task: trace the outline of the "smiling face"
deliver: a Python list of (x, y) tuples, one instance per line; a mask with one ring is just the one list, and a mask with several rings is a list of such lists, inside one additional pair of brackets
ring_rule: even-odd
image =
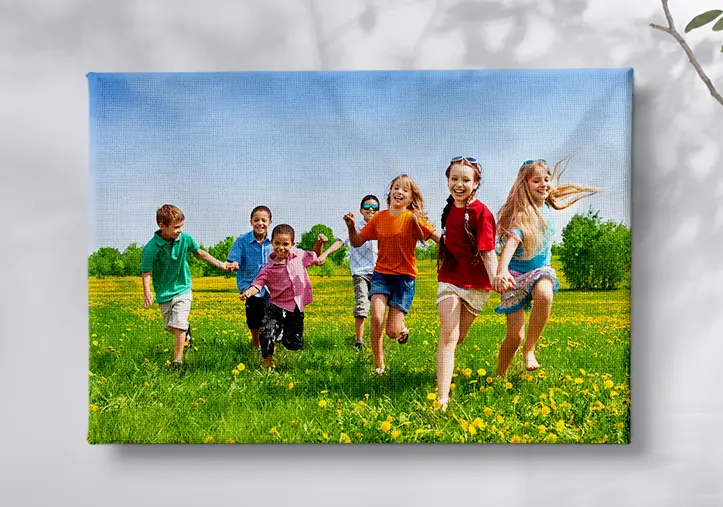
[(463, 207), (469, 198), (479, 185), (479, 180), (476, 181), (476, 175), (474, 169), (466, 164), (459, 163), (451, 165), (449, 172), (447, 181), (450, 193), (454, 199), (456, 206)]
[(391, 185), (388, 199), (390, 207), (396, 210), (404, 210), (412, 201), (412, 191), (409, 185), (402, 180), (397, 180)]
[(260, 210), (253, 213), (250, 221), (250, 225), (252, 226), (255, 237), (257, 240), (262, 241), (266, 238), (268, 228), (272, 222), (268, 212)]
[(178, 239), (183, 231), (184, 223), (185, 223), (184, 219), (176, 220), (172, 225), (162, 224), (158, 224), (161, 231), (160, 235), (163, 239), (168, 240), (173, 240)]
[(291, 249), (295, 244), (290, 233), (285, 233), (278, 233), (273, 236), (271, 242), (273, 250), (275, 254), (275, 262), (285, 262), (289, 255)]
[(532, 199), (538, 207), (542, 206), (550, 193), (551, 176), (546, 170), (541, 167), (537, 167), (534, 171), (527, 179), (528, 190)]
[[(366, 199), (362, 204), (360, 211), (366, 222), (368, 223), (374, 215), (379, 209), (379, 203), (374, 199)], [(376, 209), (371, 208), (365, 209), (365, 206), (375, 206)]]

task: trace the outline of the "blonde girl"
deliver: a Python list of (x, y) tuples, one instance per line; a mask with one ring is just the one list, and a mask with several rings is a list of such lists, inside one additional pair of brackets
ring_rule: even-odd
[[(497, 375), (505, 376), (516, 351), (524, 338), (523, 356), (525, 367), (529, 372), (540, 367), (534, 353), (536, 343), (549, 319), (553, 297), (559, 286), (554, 269), (550, 266), (552, 238), (554, 234), (552, 211), (565, 209), (581, 199), (599, 192), (601, 189), (570, 184), (560, 185), (560, 179), (570, 160), (560, 160), (551, 172), (544, 159), (525, 161), (520, 168), (507, 198), (498, 215), (498, 237), (502, 248), (497, 274), (493, 281), (493, 288), (501, 293), (501, 304), (494, 310), (507, 316), (506, 336), (499, 349), (497, 369)], [(524, 331), (524, 312), (531, 309), (526, 338)]]
[(389, 308), (386, 318), (386, 333), (389, 338), (397, 340), (401, 344), (408, 343), (409, 333), (404, 321), (414, 297), (417, 272), (415, 251), (417, 242), (427, 240), (434, 231), (433, 226), (427, 221), (424, 209), (424, 201), (418, 186), (408, 175), (403, 174), (393, 179), (389, 187), (387, 198), (388, 209), (375, 214), (367, 224), (357, 233), (353, 213), (348, 213), (343, 217), (347, 226), (350, 242), (353, 247), (358, 247), (370, 240), (377, 240), (378, 248), (378, 255), (371, 281), (371, 314), (370, 336), (375, 365), (375, 374), (383, 374), (385, 370), (383, 342), (382, 336), (385, 326), (385, 315), (387, 307)]
[(438, 293), (436, 302), (440, 320), (440, 334), (436, 362), (438, 400), (445, 411), (447, 407), (451, 380), (454, 367), (454, 357), (456, 346), (464, 340), (473, 322), (488, 300), (492, 286), (491, 281), (497, 271), (498, 262), (495, 250), (495, 219), (489, 209), (475, 197), (481, 181), (481, 168), (476, 159), (469, 157), (454, 157), (445, 171), (450, 195), (441, 217), (441, 226), (443, 233), (439, 242), (438, 267)]

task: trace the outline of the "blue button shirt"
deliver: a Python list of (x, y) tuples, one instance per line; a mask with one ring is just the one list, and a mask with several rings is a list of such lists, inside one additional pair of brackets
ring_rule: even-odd
[[(237, 281), (237, 286), (240, 293), (248, 289), (251, 285), (253, 280), (259, 273), (262, 267), (268, 262), (270, 255), (273, 251), (268, 233), (262, 244), (256, 240), (253, 230), (237, 238), (231, 248), (227, 257), (227, 262), (239, 262), (239, 268), (236, 275)], [(269, 292), (265, 286), (257, 297), (264, 297)]]
[[(520, 258), (524, 255), (524, 250), (521, 243), (518, 247), (509, 264), (508, 269), (522, 273), (526, 273), (535, 269), (546, 266), (550, 266), (551, 262), (551, 252), (552, 240), (555, 233), (554, 214), (554, 210), (545, 203), (540, 211), (547, 225), (548, 231), (539, 250), (530, 259), (524, 260)], [(513, 227), (512, 231), (522, 240), (523, 238), (523, 231), (518, 227)]]

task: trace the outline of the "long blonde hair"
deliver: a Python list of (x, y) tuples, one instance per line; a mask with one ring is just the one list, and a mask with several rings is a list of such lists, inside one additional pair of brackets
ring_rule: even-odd
[(514, 227), (519, 227), (523, 233), (522, 246), (524, 253), (522, 260), (530, 259), (541, 250), (545, 238), (549, 232), (547, 225), (532, 197), (527, 181), (537, 170), (544, 171), (551, 179), (550, 192), (545, 201), (553, 209), (562, 210), (582, 199), (602, 191), (603, 189), (572, 184), (560, 184), (560, 178), (569, 165), (570, 158), (568, 157), (556, 162), (552, 173), (544, 160), (528, 161), (521, 166), (507, 198), (498, 215), (498, 237), (502, 239), (506, 238)]
[(395, 183), (400, 182), (406, 185), (410, 190), (412, 197), (410, 204), (407, 207), (410, 211), (415, 212), (425, 217), (427, 216), (424, 206), (424, 200), (422, 196), (421, 191), (412, 178), (406, 174), (401, 174), (393, 179), (390, 184), (388, 189), (386, 202), (389, 208), (391, 205), (391, 191)]

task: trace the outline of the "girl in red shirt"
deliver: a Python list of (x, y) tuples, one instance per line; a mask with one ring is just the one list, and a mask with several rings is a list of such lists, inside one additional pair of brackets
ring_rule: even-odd
[(474, 197), (481, 181), (481, 168), (476, 159), (469, 157), (454, 157), (445, 172), (450, 193), (441, 218), (442, 235), (439, 241), (438, 266), (438, 296), (436, 301), (440, 319), (440, 335), (436, 362), (438, 399), (444, 411), (447, 407), (451, 380), (454, 367), (454, 355), (457, 344), (462, 343), (475, 319), (488, 300), (492, 286), (491, 281), (497, 272), (498, 262), (495, 252), (495, 238), (496, 226), (494, 216), (484, 204)]

